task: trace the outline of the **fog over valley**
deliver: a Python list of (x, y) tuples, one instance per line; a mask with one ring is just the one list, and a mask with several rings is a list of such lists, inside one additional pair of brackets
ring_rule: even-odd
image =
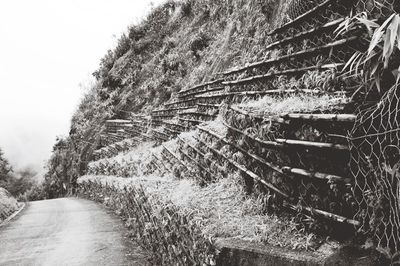
[[(0, 3), (0, 78), (1, 82), (0, 89), (0, 146), (15, 169), (20, 169), (28, 166), (40, 172), (49, 157), (57, 136), (68, 135), (71, 117), (84, 92), (83, 85), (91, 80), (91, 74), (96, 70), (105, 51), (114, 47), (118, 38), (131, 24), (139, 21), (151, 8), (150, 1), (135, 1), (121, 0), (110, 2), (105, 0), (73, 1), (65, 0), (56, 2), (44, 0), (33, 1), (21, 0)], [(162, 1), (151, 1), (155, 4)]]

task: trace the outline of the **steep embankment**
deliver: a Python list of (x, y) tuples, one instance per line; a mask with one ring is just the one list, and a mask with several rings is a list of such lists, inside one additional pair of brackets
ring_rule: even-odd
[[(123, 216), (136, 239), (145, 248), (153, 251), (153, 263), (175, 265), (215, 264), (215, 238), (232, 238), (293, 248), (317, 250), (311, 256), (325, 256), (320, 249), (327, 235), (341, 241), (358, 239), (360, 245), (367, 238), (394, 255), (399, 246), (398, 196), (394, 190), (399, 182), (395, 153), (392, 148), (399, 146), (397, 132), (398, 93), (395, 78), (398, 62), (387, 55), (390, 65), (378, 64), (369, 71), (372, 63), (367, 53), (373, 26), (379, 32), (374, 36), (395, 36), (380, 31), (389, 24), (388, 33), (400, 20), (391, 15), (398, 7), (394, 0), (381, 0), (371, 6), (371, 0), (255, 1), (188, 1), (179, 2), (170, 1), (154, 10), (140, 25), (132, 26), (127, 35), (122, 36), (115, 50), (108, 53), (95, 73), (97, 82), (82, 102), (72, 120), (70, 136), (56, 144), (46, 180), (60, 194), (78, 187), (81, 194), (109, 205)], [(380, 46), (373, 47), (377, 55), (388, 50)], [(383, 122), (385, 116), (390, 120), (389, 126)], [(345, 18), (350, 14), (360, 14), (353, 18)]]
[(14, 199), (8, 191), (0, 187), (0, 224), (11, 215), (16, 211), (17, 211), (20, 206), (20, 204), (18, 204), (17, 200)]
[(121, 37), (116, 48), (108, 52), (101, 61), (99, 69), (93, 73), (98, 81), (89, 90), (72, 119), (71, 131), (68, 138), (59, 140), (54, 147), (53, 155), (50, 161), (46, 182), (56, 194), (66, 194), (74, 186), (77, 178), (85, 172), (88, 163), (92, 158), (93, 151), (105, 145), (106, 140), (102, 137), (105, 120), (115, 118), (129, 118), (133, 112), (142, 112), (148, 115), (155, 107), (160, 106), (183, 88), (188, 88), (202, 81), (211, 80), (222, 71), (231, 66), (268, 57), (271, 52), (261, 49), (269, 42), (268, 29), (272, 29), (284, 17), (279, 15), (285, 4), (278, 1), (200, 1), (167, 1), (164, 5), (155, 8), (141, 24), (131, 26), (126, 34)]

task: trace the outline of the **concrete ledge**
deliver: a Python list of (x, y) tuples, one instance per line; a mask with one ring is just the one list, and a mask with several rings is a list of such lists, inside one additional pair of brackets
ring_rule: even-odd
[(217, 239), (215, 245), (220, 252), (217, 261), (217, 266), (250, 266), (273, 265), (294, 265), (298, 266), (309, 265), (361, 265), (389, 265), (389, 262), (383, 258), (383, 256), (374, 250), (363, 250), (357, 247), (345, 246), (341, 246), (335, 242), (324, 244), (316, 251), (300, 251), (287, 249), (265, 244), (261, 244), (235, 239)]
[(352, 246), (343, 246), (330, 256), (324, 260), (324, 265), (340, 265), (363, 266), (380, 266), (391, 265), (390, 261), (384, 256), (375, 249), (361, 249), (360, 247)]
[(220, 251), (217, 262), (217, 265), (222, 266), (246, 266), (269, 265), (320, 265), (323, 263), (324, 257), (322, 257), (307, 251), (296, 251), (268, 245), (253, 243), (252, 242), (235, 239), (218, 239), (215, 244)]
[(7, 224), (8, 223), (14, 218), (23, 210), (26, 205), (25, 203), (21, 203), (21, 204), (20, 208), (7, 218), (4, 221), (0, 222), (0, 227), (1, 227)]

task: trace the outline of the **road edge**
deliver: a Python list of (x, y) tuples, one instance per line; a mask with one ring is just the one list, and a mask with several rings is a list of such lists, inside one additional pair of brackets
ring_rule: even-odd
[(7, 224), (13, 219), (25, 208), (26, 204), (26, 203), (23, 202), (21, 207), (7, 218), (3, 221), (0, 223), (0, 227), (5, 226)]

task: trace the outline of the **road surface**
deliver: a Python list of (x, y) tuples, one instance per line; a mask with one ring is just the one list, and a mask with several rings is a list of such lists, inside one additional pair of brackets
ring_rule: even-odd
[(123, 265), (146, 265), (145, 254), (126, 237), (127, 231), (120, 220), (100, 205), (90, 201), (76, 198), (64, 198), (52, 200), (39, 201), (28, 203), (23, 211), (9, 223), (0, 228), (0, 265)]

